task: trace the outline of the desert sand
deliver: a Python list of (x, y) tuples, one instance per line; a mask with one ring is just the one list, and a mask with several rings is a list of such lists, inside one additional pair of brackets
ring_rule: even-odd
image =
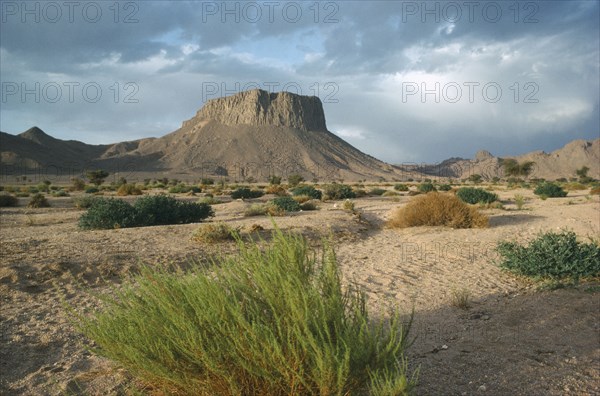
[[(420, 367), (418, 395), (600, 395), (600, 295), (596, 284), (582, 284), (572, 288), (540, 292), (534, 283), (499, 270), (494, 246), (501, 240), (531, 241), (538, 233), (566, 228), (574, 231), (583, 240), (600, 237), (600, 197), (587, 195), (588, 191), (571, 191), (567, 197), (541, 200), (529, 190), (511, 190), (496, 186), (505, 209), (484, 209), (490, 217), (490, 228), (457, 230), (443, 227), (421, 227), (398, 230), (385, 228), (385, 222), (392, 210), (408, 202), (409, 196), (356, 198), (357, 215), (340, 209), (340, 202), (322, 202), (318, 211), (302, 212), (274, 219), (281, 229), (304, 233), (316, 247), (322, 235), (333, 238), (345, 283), (355, 283), (367, 290), (369, 307), (378, 315), (385, 315), (389, 305), (397, 305), (408, 317), (413, 306), (415, 313), (411, 334), (416, 340), (406, 353), (412, 368)], [(74, 207), (70, 198), (50, 198), (51, 208), (27, 209), (23, 197), (18, 208), (0, 208), (2, 258), (0, 264), (0, 339), (0, 395), (48, 395), (69, 394), (114, 395), (125, 393), (135, 385), (129, 376), (116, 366), (86, 350), (87, 341), (74, 329), (61, 298), (83, 313), (97, 306), (93, 293), (108, 293), (142, 262), (154, 265), (206, 260), (213, 255), (235, 253), (234, 241), (210, 245), (189, 240), (197, 224), (91, 231), (79, 230), (76, 219), (84, 212)], [(270, 195), (256, 200), (235, 200), (213, 206), (217, 215), (209, 221), (223, 221), (245, 234), (254, 223), (263, 227), (265, 235), (274, 226), (268, 217), (243, 217), (244, 208), (256, 201), (267, 201)], [(471, 308), (461, 309), (452, 305), (452, 291), (465, 289), (471, 297)], [(517, 210), (512, 199), (516, 193), (528, 198), (523, 210)]]

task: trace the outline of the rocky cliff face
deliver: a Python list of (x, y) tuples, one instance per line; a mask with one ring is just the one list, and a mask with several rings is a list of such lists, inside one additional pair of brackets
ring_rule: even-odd
[(227, 126), (241, 125), (287, 127), (305, 131), (327, 131), (322, 103), (318, 97), (301, 96), (287, 92), (272, 93), (262, 90), (252, 90), (239, 93), (235, 95), (211, 100), (206, 102), (204, 106), (198, 111), (195, 117), (183, 123), (182, 127), (184, 127), (204, 121), (213, 120)]

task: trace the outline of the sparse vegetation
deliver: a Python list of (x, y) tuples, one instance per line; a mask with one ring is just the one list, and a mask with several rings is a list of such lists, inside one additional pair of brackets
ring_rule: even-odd
[(18, 202), (18, 200), (15, 196), (8, 194), (0, 194), (0, 207), (12, 207), (17, 206)]
[(563, 190), (560, 186), (554, 183), (549, 182), (547, 183), (543, 183), (538, 185), (534, 191), (534, 194), (543, 197), (548, 198), (563, 197), (567, 196), (567, 192)]
[(464, 187), (457, 190), (456, 196), (464, 202), (471, 204), (476, 204), (480, 203), (489, 204), (498, 200), (498, 196), (483, 189), (480, 188)]
[(452, 190), (452, 189), (451, 185), (447, 184), (443, 184), (436, 188), (440, 191), (448, 191)]
[(244, 215), (246, 217), (259, 216), (263, 216), (267, 214), (268, 212), (268, 204), (264, 204), (260, 203), (262, 204), (253, 204), (251, 205), (245, 210)]
[(447, 226), (455, 228), (479, 228), (488, 226), (488, 218), (484, 215), (478, 212), (476, 208), (468, 205), (455, 196), (450, 194), (434, 193), (428, 193), (414, 198), (403, 207), (395, 211), (388, 222), (388, 226), (401, 228), (419, 226)]
[(282, 179), (280, 176), (272, 175), (269, 178), (269, 184), (274, 185), (280, 185), (282, 180)]
[(160, 269), (146, 267), (115, 296), (108, 294), (103, 298), (103, 309), (86, 317), (73, 311), (78, 329), (97, 345), (97, 352), (117, 362), (135, 376), (163, 394), (200, 395), (342, 395), (359, 393), (404, 395), (410, 393), (416, 382), (408, 375), (404, 355), (409, 327), (401, 324), (399, 314), (394, 310), (388, 320), (371, 320), (365, 304), (365, 292), (355, 289), (342, 290), (340, 271), (333, 250), (326, 244), (321, 255), (313, 254), (302, 237), (275, 231), (272, 244), (265, 247), (239, 241), (238, 257), (217, 259), (216, 267), (208, 273), (199, 267), (187, 272), (172, 274)]
[(220, 242), (235, 239), (235, 235), (237, 231), (226, 224), (221, 222), (216, 223), (211, 223), (203, 224), (193, 232), (192, 236), (192, 240), (201, 242), (210, 243)]
[(81, 209), (85, 209), (89, 208), (98, 197), (87, 195), (77, 197), (73, 198), (72, 199), (75, 207)]
[(500, 263), (501, 267), (518, 274), (532, 277), (560, 279), (570, 278), (577, 279), (585, 277), (595, 277), (600, 276), (600, 246), (595, 243), (582, 243), (577, 241), (576, 233), (569, 231), (563, 231), (559, 233), (548, 232), (540, 235), (526, 246), (521, 245), (515, 242), (499, 242), (497, 249), (503, 259)]
[(292, 174), (288, 176), (288, 183), (291, 187), (295, 187), (296, 186), (305, 180), (301, 175), (297, 174)]
[(356, 197), (356, 195), (350, 186), (343, 184), (334, 183), (324, 186), (324, 198), (330, 200), (334, 200), (351, 199)]
[(395, 190), (400, 191), (408, 191), (409, 189), (409, 187), (407, 185), (403, 184), (395, 184), (394, 187)]
[(27, 205), (27, 207), (32, 208), (37, 208), (50, 207), (50, 205), (47, 199), (43, 194), (39, 193), (38, 193), (34, 195), (33, 195)]
[(142, 191), (132, 184), (122, 184), (118, 189), (116, 194), (119, 196), (136, 195), (141, 195)]
[(85, 183), (82, 179), (75, 177), (71, 179), (72, 186), (71, 187), (72, 192), (73, 191), (83, 191), (85, 188)]

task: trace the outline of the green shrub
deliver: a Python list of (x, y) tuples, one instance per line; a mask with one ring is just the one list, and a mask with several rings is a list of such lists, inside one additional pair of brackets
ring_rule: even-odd
[(395, 186), (394, 184), (394, 189), (398, 191), (408, 191), (409, 189), (409, 187), (404, 184), (396, 184)]
[(202, 178), (201, 180), (201, 184), (206, 186), (215, 184), (214, 183), (214, 179), (210, 178)]
[(232, 228), (224, 223), (220, 222), (218, 223), (212, 223), (204, 224), (194, 231), (192, 235), (192, 240), (201, 242), (212, 243), (230, 240), (234, 240), (236, 231)]
[(568, 193), (562, 189), (559, 185), (552, 183), (543, 183), (538, 185), (534, 191), (534, 195), (542, 196), (550, 198), (559, 197), (565, 197)]
[(38, 194), (33, 195), (27, 205), (27, 207), (31, 208), (35, 208), (50, 207), (50, 205), (46, 197), (42, 194), (40, 193), (36, 193)]
[(322, 197), (322, 191), (318, 190), (312, 186), (308, 185), (304, 185), (295, 188), (291, 191), (293, 196), (301, 196), (303, 195), (308, 196), (313, 199), (318, 199), (319, 201)]
[(418, 186), (418, 191), (421, 192), (426, 193), (434, 191), (436, 191), (436, 190), (435, 186), (431, 183), (429, 182), (425, 182), (427, 183), (423, 183)]
[(368, 193), (368, 195), (376, 196), (380, 196), (384, 194), (387, 190), (379, 188), (373, 188), (375, 189), (371, 189)]
[(264, 195), (263, 191), (257, 190), (251, 190), (248, 188), (238, 188), (231, 193), (231, 197), (234, 199), (245, 199), (258, 198)]
[(39, 193), (39, 191), (37, 187), (36, 187), (31, 186), (27, 188), (27, 192), (32, 193), (30, 194), (35, 194)]
[(500, 266), (515, 273), (526, 276), (559, 279), (566, 278), (593, 277), (600, 275), (600, 247), (593, 243), (584, 244), (577, 241), (575, 232), (563, 231), (559, 233), (548, 232), (540, 235), (526, 246), (521, 245), (514, 242), (499, 242), (497, 249), (503, 259)]
[(172, 197), (162, 194), (142, 197), (135, 202), (134, 207), (137, 211), (142, 225), (148, 226), (153, 225), (184, 224), (198, 222), (209, 217), (214, 215), (212, 209), (209, 204), (179, 201)]
[(17, 206), (18, 202), (18, 200), (15, 196), (7, 194), (0, 194), (0, 207), (12, 207)]
[(95, 187), (88, 187), (90, 188), (86, 188), (84, 192), (87, 194), (91, 194), (99, 192), (99, 189)]
[(333, 200), (338, 200), (355, 198), (357, 196), (349, 185), (333, 183), (325, 186), (324, 189), (324, 195), (326, 199)]
[(339, 267), (333, 251), (327, 243), (320, 255), (311, 251), (303, 237), (276, 231), (270, 244), (265, 246), (239, 241), (239, 255), (218, 259), (210, 272), (197, 267), (189, 271), (173, 273), (147, 266), (116, 295), (108, 294), (102, 297), (103, 308), (87, 316), (72, 310), (77, 328), (97, 346), (96, 352), (117, 362), (140, 380), (162, 394), (195, 395), (319, 395), (382, 394), (393, 389), (394, 395), (410, 394), (415, 384), (414, 377), (408, 379), (404, 355), (410, 323), (404, 326), (395, 308), (388, 319), (371, 319), (365, 303), (366, 295), (363, 290), (342, 288)]
[(286, 211), (287, 212), (296, 212), (301, 210), (300, 205), (297, 201), (290, 197), (276, 197), (271, 201), (273, 205), (274, 205)]
[(522, 210), (524, 206), (525, 200), (524, 196), (520, 194), (515, 194), (514, 199), (518, 210)]
[(19, 192), (15, 193), (15, 196), (18, 197), (29, 197), (30, 195), (30, 193), (28, 192)]
[(443, 184), (438, 187), (439, 192), (440, 191), (450, 191), (452, 189), (451, 185), (447, 184)]
[(79, 219), (79, 227), (85, 229), (108, 229), (134, 227), (140, 224), (138, 213), (134, 207), (128, 203), (120, 199), (98, 197), (94, 199), (87, 211)]
[(72, 184), (71, 189), (71, 190), (76, 191), (83, 191), (85, 188), (85, 183), (82, 179), (75, 177), (71, 179)]
[(498, 200), (498, 196), (483, 189), (480, 188), (464, 187), (457, 190), (456, 195), (463, 201), (470, 204), (475, 204), (479, 203), (488, 204), (494, 202)]
[(79, 224), (82, 229), (106, 229), (145, 226), (176, 224), (186, 224), (200, 221), (214, 214), (210, 205), (180, 201), (165, 195), (156, 195), (154, 196), (145, 196), (137, 200), (133, 206), (119, 199), (110, 199), (98, 198), (92, 202), (87, 212), (80, 217)]

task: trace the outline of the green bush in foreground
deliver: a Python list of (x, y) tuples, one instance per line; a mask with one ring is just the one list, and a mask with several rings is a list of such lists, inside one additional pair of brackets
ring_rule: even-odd
[(458, 198), (467, 203), (472, 204), (484, 203), (486, 204), (494, 202), (498, 200), (498, 196), (483, 189), (480, 188), (464, 187), (457, 190), (456, 194)]
[(228, 258), (219, 258), (211, 271), (198, 267), (188, 272), (169, 273), (165, 270), (147, 267), (121, 290), (102, 297), (103, 309), (88, 316), (75, 314), (78, 329), (98, 346), (96, 352), (117, 362), (136, 377), (162, 393), (184, 395), (340, 395), (363, 394), (368, 391), (373, 395), (408, 395), (415, 385), (414, 377), (408, 378), (404, 354), (409, 326), (403, 326), (395, 310), (389, 320), (371, 321), (366, 308), (364, 292), (356, 289), (342, 290), (338, 265), (333, 251), (326, 243), (320, 256), (310, 251), (303, 237), (275, 230), (272, 243), (266, 246), (238, 241), (239, 255)]
[(79, 219), (79, 226), (84, 229), (108, 229), (134, 227), (140, 224), (138, 213), (130, 204), (122, 200), (118, 199), (96, 198), (92, 202), (87, 211)]
[(500, 266), (518, 274), (535, 277), (560, 279), (569, 278), (591, 277), (600, 275), (600, 247), (593, 243), (581, 243), (576, 240), (576, 233), (569, 231), (564, 231), (560, 233), (546, 233), (541, 235), (527, 246), (523, 246), (513, 242), (502, 242), (498, 244), (497, 250), (503, 258)]
[(543, 183), (538, 185), (534, 191), (536, 195), (549, 198), (560, 197), (565, 197), (567, 194), (567, 192), (563, 190), (561, 186), (553, 183)]

